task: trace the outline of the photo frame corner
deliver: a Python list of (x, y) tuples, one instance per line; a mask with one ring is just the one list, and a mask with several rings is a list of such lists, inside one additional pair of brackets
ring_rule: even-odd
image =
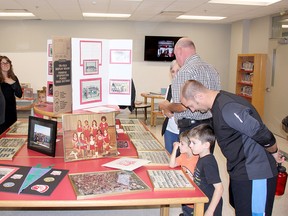
[(95, 75), (99, 74), (99, 59), (84, 59), (83, 62), (83, 75)]
[(33, 116), (29, 116), (28, 133), (27, 148), (31, 150), (33, 150), (52, 157), (55, 157), (56, 149), (57, 127), (57, 121), (46, 119), (40, 118)]

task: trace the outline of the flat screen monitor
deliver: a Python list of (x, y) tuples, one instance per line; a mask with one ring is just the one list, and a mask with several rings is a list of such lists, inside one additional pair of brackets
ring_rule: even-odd
[(181, 37), (169, 36), (145, 36), (144, 56), (144, 61), (171, 61), (175, 59), (174, 51), (174, 47), (176, 43)]

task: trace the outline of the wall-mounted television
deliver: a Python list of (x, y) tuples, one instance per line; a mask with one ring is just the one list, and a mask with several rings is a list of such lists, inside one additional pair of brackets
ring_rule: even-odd
[(174, 47), (176, 43), (181, 37), (169, 36), (145, 36), (144, 56), (144, 61), (171, 61), (175, 59), (174, 51)]

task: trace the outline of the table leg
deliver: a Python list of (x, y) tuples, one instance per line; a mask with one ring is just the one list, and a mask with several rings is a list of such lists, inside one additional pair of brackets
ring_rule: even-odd
[(194, 206), (194, 216), (203, 216), (204, 214), (204, 203), (195, 203)]
[(151, 98), (151, 105), (150, 118), (150, 125), (153, 126), (154, 124), (153, 120), (154, 120), (153, 116), (152, 115), (152, 111), (154, 111), (154, 98)]
[(161, 205), (160, 208), (160, 216), (169, 216), (169, 205)]

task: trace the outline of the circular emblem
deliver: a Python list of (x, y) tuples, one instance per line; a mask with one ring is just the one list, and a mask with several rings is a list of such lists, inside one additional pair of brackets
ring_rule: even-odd
[(44, 181), (47, 182), (51, 182), (55, 181), (55, 178), (51, 177), (48, 177), (44, 178)]
[(3, 186), (6, 187), (12, 187), (16, 184), (13, 182), (6, 182), (8, 183), (4, 183)]

